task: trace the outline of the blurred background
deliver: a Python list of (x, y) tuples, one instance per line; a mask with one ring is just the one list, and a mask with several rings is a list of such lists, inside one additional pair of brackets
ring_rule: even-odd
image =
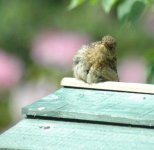
[(60, 87), (60, 82), (63, 77), (72, 77), (72, 58), (77, 50), (84, 44), (99, 40), (105, 35), (109, 34), (116, 38), (118, 44), (117, 48), (118, 66), (118, 73), (122, 82), (154, 83), (154, 9), (153, 0), (58, 0), (11, 0), (0, 0), (0, 82), (0, 132), (5, 130), (17, 122), (22, 118), (21, 112), (21, 108), (53, 92)]

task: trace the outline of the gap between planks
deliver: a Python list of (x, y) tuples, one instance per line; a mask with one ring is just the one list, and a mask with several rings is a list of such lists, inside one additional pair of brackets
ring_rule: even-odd
[(117, 91), (130, 92), (143, 93), (154, 94), (154, 85), (150, 84), (133, 83), (117, 82), (109, 81), (103, 82), (92, 84), (85, 83), (85, 82), (74, 78), (66, 77), (64, 78), (63, 78), (61, 82), (61, 86), (68, 87), (73, 87), (84, 88), (93, 89), (106, 90)]

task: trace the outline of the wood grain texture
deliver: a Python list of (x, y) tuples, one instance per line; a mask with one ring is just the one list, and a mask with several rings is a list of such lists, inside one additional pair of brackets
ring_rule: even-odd
[(129, 124), (136, 125), (154, 126), (154, 95), (148, 94), (130, 93), (111, 91), (107, 91), (87, 89), (67, 88), (62, 88), (55, 92), (56, 93), (51, 94), (32, 104), (23, 108), (22, 110), (23, 114), (28, 115), (34, 116), (51, 117), (71, 119), (76, 119), (93, 121), (97, 121), (115, 123)]
[(81, 88), (98, 89), (106, 90), (121, 91), (130, 92), (145, 93), (149, 93), (154, 94), (154, 85), (150, 84), (131, 83), (117, 82), (108, 81), (95, 84), (89, 84), (84, 82), (80, 80), (78, 80), (74, 78), (63, 78), (62, 82), (61, 80), (61, 85), (67, 87), (76, 87)]
[(96, 124), (82, 123), (63, 122), (59, 121), (45, 120), (29, 119), (25, 119), (17, 124), (16, 126), (10, 129), (4, 133), (0, 136), (0, 149), (15, 150), (25, 150), (23, 149), (30, 150), (154, 150), (154, 130), (150, 129), (134, 128), (115, 126), (109, 126)]

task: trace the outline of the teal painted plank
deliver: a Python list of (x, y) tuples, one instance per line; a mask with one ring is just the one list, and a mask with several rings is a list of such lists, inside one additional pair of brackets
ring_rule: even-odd
[(95, 121), (111, 122), (116, 123), (120, 123), (138, 125), (154, 126), (154, 95), (146, 94), (128, 93), (122, 92), (104, 91), (85, 89), (62, 88), (61, 89), (52, 94), (49, 95), (36, 102), (31, 105), (27, 106), (22, 109), (23, 114), (35, 116), (53, 117), (62, 118), (79, 119)]
[(0, 149), (8, 149), (13, 150), (11, 149), (17, 150), (21, 149), (21, 150), (25, 149), (32, 150), (154, 150), (154, 129), (133, 128), (116, 126), (110, 126), (99, 124), (95, 124), (70, 122), (66, 122), (47, 120), (25, 119), (12, 128), (7, 131), (0, 136)]

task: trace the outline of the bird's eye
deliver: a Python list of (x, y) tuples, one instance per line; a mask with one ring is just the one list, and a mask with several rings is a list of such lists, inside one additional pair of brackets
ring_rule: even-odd
[(113, 44), (108, 46), (110, 50), (114, 50), (115, 49), (115, 45)]

